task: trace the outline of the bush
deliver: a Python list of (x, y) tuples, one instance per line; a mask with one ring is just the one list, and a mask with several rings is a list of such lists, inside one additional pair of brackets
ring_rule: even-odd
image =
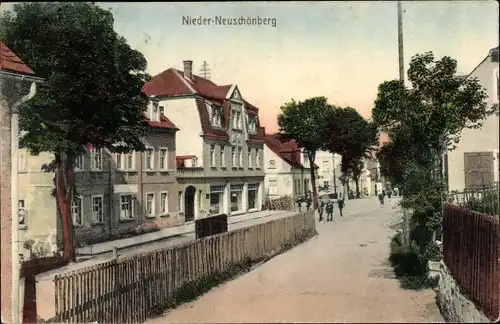
[(434, 280), (428, 278), (427, 257), (426, 255), (421, 253), (418, 245), (413, 240), (409, 247), (402, 246), (402, 233), (398, 233), (391, 239), (390, 248), (390, 255), (389, 260), (396, 276), (399, 280), (402, 288), (415, 290), (434, 287), (436, 283)]

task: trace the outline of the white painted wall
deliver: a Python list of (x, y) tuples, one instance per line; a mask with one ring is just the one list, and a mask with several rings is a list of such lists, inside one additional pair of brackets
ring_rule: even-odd
[[(495, 181), (499, 181), (498, 168), (498, 160), (496, 154), (499, 149), (499, 117), (494, 115), (488, 118), (481, 129), (474, 130), (472, 129), (464, 129), (459, 143), (456, 149), (448, 153), (448, 176), (449, 190), (463, 190), (465, 186), (464, 161), (464, 153), (469, 152), (486, 152), (491, 151), (495, 152)], [(471, 74), (468, 78), (477, 78), (481, 84), (486, 90), (489, 97), (487, 101), (490, 106), (499, 102), (497, 91), (498, 87), (497, 83), (498, 63), (491, 62), (490, 56), (484, 61)]]
[(50, 163), (53, 158), (52, 154), (43, 152), (36, 156), (32, 156), (24, 149), (20, 149), (19, 155), (25, 161), (24, 165), (20, 165), (19, 174), (19, 200), (24, 200), (27, 220), (26, 226), (20, 226), (20, 238), (21, 244), (29, 238), (34, 240), (51, 241), (52, 249), (56, 251), (57, 235), (57, 230), (56, 203), (55, 198), (52, 196), (54, 172), (43, 172), (40, 167), (46, 163)]
[[(293, 193), (293, 186), (291, 172), (292, 169), (290, 165), (283, 160), (266, 145), (264, 145), (264, 164), (265, 170), (264, 191), (264, 195), (267, 196), (270, 192), (270, 182), (276, 181), (276, 192), (277, 196), (292, 195)], [(274, 169), (272, 166), (270, 161), (274, 161)]]
[(158, 106), (164, 106), (165, 110), (165, 115), (180, 129), (176, 135), (176, 155), (195, 155), (198, 159), (198, 165), (203, 167), (203, 139), (200, 135), (202, 134), (202, 129), (199, 115), (196, 103), (194, 98), (168, 98), (170, 99), (160, 101)]

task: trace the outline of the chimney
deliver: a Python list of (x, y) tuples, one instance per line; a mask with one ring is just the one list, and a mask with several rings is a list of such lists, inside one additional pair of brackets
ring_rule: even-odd
[(183, 60), (184, 71), (183, 71), (185, 79), (192, 80), (192, 65), (193, 61), (189, 60), (185, 60), (184, 62)]

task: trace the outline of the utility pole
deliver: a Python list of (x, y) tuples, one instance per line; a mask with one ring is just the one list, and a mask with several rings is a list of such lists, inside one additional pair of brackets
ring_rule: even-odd
[[(403, 34), (402, 11), (402, 6), (401, 1), (397, 1), (398, 38), (399, 65), (399, 76), (400, 82), (404, 85), (405, 80), (404, 69), (404, 62), (403, 39)], [(404, 208), (403, 211), (403, 245), (408, 248), (410, 244), (410, 215), (408, 209)]]
[(399, 75), (400, 81), (404, 84), (405, 77), (404, 74), (404, 61), (403, 40), (403, 33), (402, 12), (402, 6), (401, 1), (397, 1), (398, 31), (398, 38), (399, 60)]
[(206, 79), (210, 79), (210, 74), (211, 70), (209, 69), (208, 64), (206, 61), (203, 61), (202, 65), (200, 69), (200, 75), (204, 78)]

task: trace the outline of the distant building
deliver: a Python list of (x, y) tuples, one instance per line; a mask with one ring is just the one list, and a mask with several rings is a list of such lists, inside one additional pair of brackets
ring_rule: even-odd
[(258, 108), (249, 103), (241, 94), (237, 85), (220, 85), (192, 73), (193, 61), (184, 61), (184, 71), (170, 68), (155, 76), (144, 86), (144, 90), (157, 105), (159, 111), (163, 111), (180, 129), (177, 135), (177, 179), (178, 183), (177, 202), (178, 209), (184, 216), (186, 221), (191, 221), (205, 216), (209, 213), (225, 213), (229, 215), (236, 215), (260, 210), (262, 206), (264, 173), (263, 166), (263, 135), (258, 116)]
[[(460, 191), (469, 188), (481, 187), (499, 181), (499, 125), (499, 116), (493, 115), (485, 120), (483, 126), (479, 129), (464, 129), (456, 149), (447, 153), (444, 159), (444, 171), (448, 181), (449, 190), (452, 191), (456, 190)], [(479, 64), (466, 78), (477, 78), (482, 86), (486, 89), (488, 97), (487, 101), (488, 105), (499, 104), (499, 48), (497, 47), (490, 50), (488, 54)]]
[(305, 157), (301, 150), (293, 140), (284, 142), (280, 141), (279, 136), (268, 134), (265, 137), (264, 156), (265, 178), (265, 196), (274, 199), (285, 196), (293, 197), (302, 196), (312, 191), (311, 176), (309, 162)]
[(315, 164), (318, 166), (318, 180), (317, 182), (318, 188), (325, 190), (339, 193), (343, 192), (341, 179), (342, 173), (340, 168), (341, 164), (341, 156), (337, 154), (333, 154), (329, 152), (325, 151), (318, 151), (316, 154)]

